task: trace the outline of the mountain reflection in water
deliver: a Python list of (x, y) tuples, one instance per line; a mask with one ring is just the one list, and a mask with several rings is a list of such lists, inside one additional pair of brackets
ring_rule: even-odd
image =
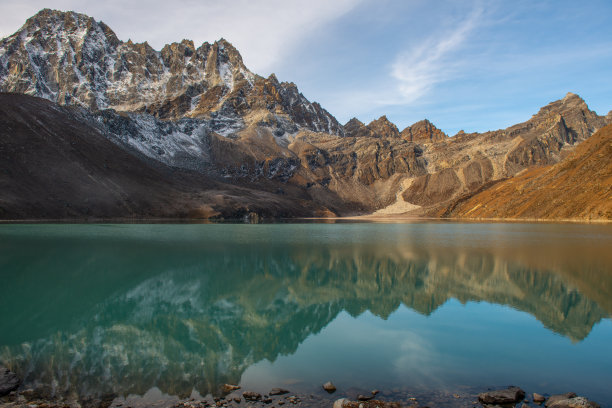
[(402, 304), (428, 317), (452, 297), (463, 303), (473, 301), (506, 305), (534, 316), (548, 329), (578, 343), (588, 336), (594, 325), (612, 314), (611, 229), (606, 226), (470, 224), (399, 224), (279, 225), (4, 225), (0, 230), (0, 311), (0, 361), (18, 373), (26, 383), (58, 394), (73, 393), (89, 396), (143, 394), (154, 385), (169, 395), (188, 396), (194, 388), (202, 395), (219, 392), (222, 383), (239, 383), (245, 370), (257, 362), (293, 354), (307, 337), (320, 332), (344, 310), (356, 318), (366, 310), (385, 320)]

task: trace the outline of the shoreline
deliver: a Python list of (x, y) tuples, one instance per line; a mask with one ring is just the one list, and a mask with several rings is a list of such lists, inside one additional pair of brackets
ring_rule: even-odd
[(230, 385), (234, 389), (225, 391), (218, 396), (208, 395), (202, 396), (194, 390), (190, 396), (183, 398), (162, 393), (159, 389), (153, 388), (143, 395), (89, 397), (75, 398), (74, 395), (68, 398), (45, 397), (30, 389), (14, 391), (0, 398), (0, 408), (145, 408), (149, 407), (164, 408), (242, 408), (287, 408), (291, 407), (316, 408), (441, 408), (491, 407), (501, 405), (508, 407), (533, 408), (541, 407), (554, 408), (574, 408), (573, 402), (583, 408), (600, 408), (599, 404), (570, 392), (563, 394), (540, 394), (532, 390), (527, 391), (515, 386), (481, 388), (471, 387), (449, 390), (438, 389), (390, 390), (366, 390), (358, 388), (343, 389), (326, 392), (322, 388), (312, 392), (295, 392), (281, 388), (274, 388), (265, 393), (261, 390), (253, 391)]
[(322, 223), (332, 223), (338, 221), (349, 221), (391, 223), (428, 222), (453, 223), (556, 223), (579, 224), (612, 224), (612, 219), (585, 219), (565, 218), (555, 219), (533, 218), (471, 218), (459, 217), (449, 218), (396, 214), (375, 215), (371, 214), (330, 217), (305, 217), (283, 218), (263, 218), (263, 222), (254, 223), (244, 219), (176, 218), (130, 218), (126, 217), (112, 218), (65, 218), (39, 219), (35, 218), (25, 219), (0, 219), (0, 225), (5, 224), (245, 224), (276, 224), (289, 223), (303, 221), (316, 221)]

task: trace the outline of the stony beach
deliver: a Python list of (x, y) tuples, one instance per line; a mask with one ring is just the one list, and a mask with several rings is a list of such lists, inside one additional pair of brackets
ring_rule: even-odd
[(82, 407), (141, 408), (149, 407), (162, 408), (210, 408), (214, 407), (231, 408), (245, 407), (256, 408), (312, 407), (347, 408), (389, 408), (482, 407), (486, 408), (503, 407), (527, 408), (532, 407), (555, 408), (600, 408), (599, 404), (572, 392), (553, 395), (535, 392), (528, 393), (519, 387), (513, 386), (492, 388), (484, 391), (471, 388), (452, 391), (411, 391), (399, 389), (383, 390), (373, 389), (368, 391), (356, 388), (339, 389), (330, 381), (323, 384), (317, 391), (310, 393), (296, 392), (283, 388), (272, 388), (266, 393), (242, 389), (239, 385), (225, 384), (221, 387), (219, 396), (210, 395), (205, 396), (195, 395), (182, 399), (162, 394), (148, 393), (143, 396), (130, 396), (124, 397), (108, 396), (104, 398), (81, 398), (77, 396), (59, 397), (50, 396), (48, 387), (43, 387), (46, 391), (23, 388), (17, 375), (4, 367), (0, 367), (0, 408), (78, 408)]

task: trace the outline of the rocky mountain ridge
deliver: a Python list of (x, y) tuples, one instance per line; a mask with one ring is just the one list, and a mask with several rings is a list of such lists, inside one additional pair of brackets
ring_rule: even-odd
[[(279, 82), (274, 75), (264, 78), (250, 72), (244, 65), (240, 53), (224, 38), (211, 44), (205, 42), (198, 49), (190, 39), (164, 46), (161, 51), (156, 51), (147, 43), (121, 42), (107, 25), (83, 14), (44, 9), (28, 20), (22, 28), (13, 35), (2, 40), (0, 47), (0, 76), (3, 91), (30, 94), (54, 101), (61, 105), (79, 105), (93, 111), (111, 109), (120, 112), (147, 113), (161, 119), (200, 118), (215, 118), (221, 116), (233, 123), (244, 117), (246, 112), (264, 110), (275, 116), (291, 118), (297, 125), (315, 131), (323, 131), (333, 134), (343, 134), (343, 129), (332, 116), (316, 103), (310, 103), (292, 83)], [(227, 134), (232, 131), (230, 125), (215, 130)]]
[[(150, 160), (170, 171), (194, 172), (217, 183), (263, 190), (278, 197), (279, 201), (309, 202), (300, 206), (302, 215), (351, 215), (381, 211), (419, 215), (435, 213), (459, 198), (477, 191), (492, 182), (513, 176), (530, 167), (556, 163), (594, 132), (612, 121), (612, 116), (599, 116), (577, 95), (571, 94), (544, 107), (528, 121), (506, 129), (482, 133), (460, 133), (450, 138), (426, 119), (400, 130), (385, 115), (367, 125), (354, 118), (343, 126), (317, 103), (308, 101), (293, 83), (281, 82), (273, 75), (265, 78), (252, 73), (245, 67), (237, 50), (224, 39), (196, 47), (189, 39), (168, 45), (158, 52), (146, 44), (120, 41), (108, 26), (82, 14), (45, 9), (33, 17), (16, 33), (0, 41), (0, 91), (38, 96), (79, 111), (78, 119), (130, 154)], [(212, 213), (227, 213), (223, 201), (202, 199), (197, 205), (213, 208)], [(251, 212), (246, 203), (240, 213)]]

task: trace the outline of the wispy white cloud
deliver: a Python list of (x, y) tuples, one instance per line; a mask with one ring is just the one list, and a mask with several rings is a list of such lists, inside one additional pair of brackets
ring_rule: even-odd
[(388, 69), (379, 76), (368, 82), (362, 83), (360, 87), (352, 87), (343, 91), (337, 90), (330, 95), (323, 95), (327, 106), (335, 107), (334, 113), (342, 120), (358, 115), (366, 114), (370, 116), (375, 115), (382, 109), (397, 106), (406, 106), (427, 105), (427, 101), (435, 86), (446, 81), (450, 81), (472, 70), (474, 66), (470, 60), (475, 57), (471, 53), (468, 58), (463, 51), (470, 43), (476, 30), (487, 23), (488, 14), (478, 2), (463, 19), (433, 27), (430, 34), (413, 40), (416, 45), (395, 51), (389, 59)]
[(451, 31), (427, 40), (415, 47), (400, 53), (396, 58), (391, 67), (391, 75), (396, 81), (398, 93), (386, 99), (380, 99), (379, 104), (406, 104), (414, 102), (425, 95), (436, 84), (452, 79), (457, 72), (457, 62), (451, 61), (451, 56), (455, 55), (478, 25), (483, 14), (482, 8), (476, 8), (470, 15)]
[(122, 40), (131, 39), (138, 42), (148, 41), (154, 48), (159, 49), (165, 44), (188, 38), (199, 44), (205, 41), (213, 41), (223, 37), (234, 44), (240, 51), (248, 67), (257, 73), (266, 74), (296, 46), (316, 30), (351, 11), (363, 0), (310, 0), (307, 5), (300, 0), (229, 0), (225, 1), (211, 0), (178, 0), (170, 2), (166, 0), (138, 0), (134, 1), (120, 0), (95, 1), (73, 0), (22, 0), (18, 2), (0, 2), (0, 13), (3, 17), (0, 23), (0, 37), (10, 35), (29, 17), (42, 8), (51, 8), (81, 12), (89, 15), (108, 24)]

